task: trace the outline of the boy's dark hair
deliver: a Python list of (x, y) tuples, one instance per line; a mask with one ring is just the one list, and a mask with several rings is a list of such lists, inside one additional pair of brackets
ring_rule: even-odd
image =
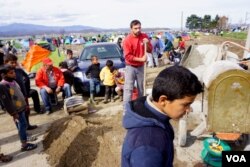
[(130, 28), (131, 28), (136, 25), (140, 24), (141, 26), (141, 22), (138, 20), (132, 20), (130, 24)]
[(98, 56), (94, 55), (91, 56), (91, 60), (92, 62), (94, 58), (98, 59)]
[(60, 62), (59, 65), (60, 68), (68, 69), (68, 67), (67, 63), (63, 61), (64, 62)]
[(113, 65), (110, 69), (110, 72), (113, 73), (116, 69)]
[(0, 66), (0, 75), (3, 76), (1, 75), (6, 75), (9, 71), (14, 70), (16, 69), (14, 68), (10, 65), (9, 64), (5, 64), (5, 65)]
[(73, 51), (71, 49), (67, 49), (66, 52), (68, 54), (73, 55)]
[(17, 61), (18, 59), (16, 55), (10, 53), (8, 54), (4, 57), (4, 63), (7, 63), (11, 61)]
[(111, 60), (107, 60), (106, 65), (107, 66), (110, 68), (113, 66), (113, 61)]
[(198, 79), (192, 72), (185, 68), (181, 66), (174, 66), (167, 68), (160, 72), (156, 78), (153, 85), (152, 96), (154, 101), (158, 102), (159, 98), (161, 95), (165, 95), (169, 101), (174, 101), (174, 100), (183, 98), (186, 96), (191, 96), (196, 95), (202, 92), (203, 90), (202, 84), (200, 83)]

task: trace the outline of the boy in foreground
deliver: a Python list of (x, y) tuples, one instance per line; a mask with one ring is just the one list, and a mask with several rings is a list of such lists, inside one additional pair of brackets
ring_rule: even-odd
[(190, 111), (190, 106), (195, 99), (197, 94), (201, 93), (203, 90), (202, 86), (195, 75), (185, 68), (180, 66), (172, 66), (161, 71), (154, 81), (152, 95), (140, 98), (125, 104), (125, 112), (123, 120), (123, 126), (128, 130), (123, 144), (122, 153), (122, 167), (137, 167), (141, 166), (146, 167), (173, 167), (174, 149), (173, 142), (174, 136), (174, 132), (169, 120), (172, 119), (178, 119)]

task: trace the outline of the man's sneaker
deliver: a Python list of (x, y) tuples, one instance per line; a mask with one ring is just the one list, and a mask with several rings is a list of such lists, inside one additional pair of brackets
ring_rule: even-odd
[(46, 113), (46, 115), (52, 114), (50, 113), (52, 112), (48, 110), (44, 112)]
[(27, 130), (33, 130), (37, 128), (39, 126), (35, 125), (29, 125), (27, 128)]

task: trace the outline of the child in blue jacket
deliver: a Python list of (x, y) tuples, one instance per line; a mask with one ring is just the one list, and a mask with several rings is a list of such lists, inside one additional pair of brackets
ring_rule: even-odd
[(123, 126), (128, 130), (123, 144), (122, 153), (122, 167), (173, 167), (174, 151), (173, 141), (174, 137), (174, 132), (169, 120), (172, 119), (178, 119), (190, 111), (190, 106), (196, 98), (196, 95), (203, 91), (202, 86), (195, 75), (185, 68), (180, 66), (172, 66), (161, 71), (154, 81), (152, 95), (139, 98), (126, 104), (125, 105), (125, 112), (123, 120)]

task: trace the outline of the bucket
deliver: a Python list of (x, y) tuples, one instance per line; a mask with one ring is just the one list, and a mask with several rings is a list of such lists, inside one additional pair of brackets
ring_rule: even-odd
[(203, 145), (204, 147), (201, 153), (201, 156), (204, 162), (210, 165), (215, 167), (219, 167), (222, 166), (222, 151), (230, 151), (231, 149), (231, 147), (225, 142), (215, 138), (208, 138), (203, 141)]

